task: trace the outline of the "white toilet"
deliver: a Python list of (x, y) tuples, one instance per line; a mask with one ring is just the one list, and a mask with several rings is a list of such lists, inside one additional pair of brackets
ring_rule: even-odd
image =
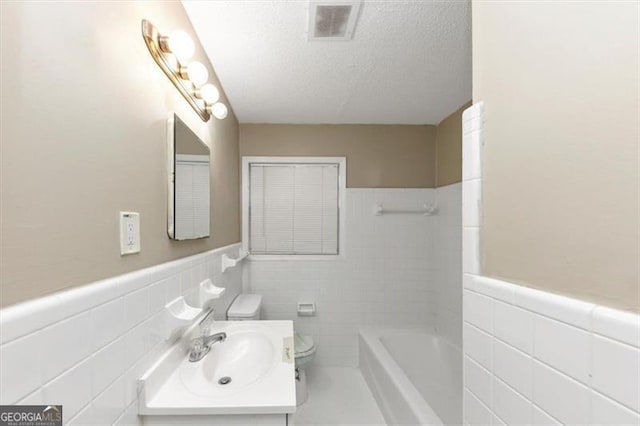
[(308, 398), (306, 379), (306, 369), (314, 357), (316, 349), (315, 343), (311, 337), (297, 333), (295, 333), (294, 336), (295, 360), (296, 372), (296, 405), (302, 405)]
[(236, 297), (227, 311), (227, 320), (231, 321), (254, 320), (261, 320), (261, 303), (262, 299), (261, 295), (255, 294), (241, 294)]
[[(314, 357), (316, 346), (312, 338), (295, 332), (294, 338), (296, 377), (296, 399), (297, 405), (303, 404), (307, 399), (307, 391), (305, 370)], [(235, 298), (227, 312), (227, 320), (231, 321), (254, 320), (261, 320), (261, 305), (262, 297), (257, 294), (241, 294)]]

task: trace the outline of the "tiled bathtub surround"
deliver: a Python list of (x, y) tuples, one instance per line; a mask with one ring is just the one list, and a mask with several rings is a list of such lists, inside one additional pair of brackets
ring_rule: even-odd
[(462, 266), (462, 224), (461, 211), (462, 183), (456, 183), (435, 189), (438, 208), (438, 213), (434, 221), (434, 240), (435, 278), (433, 284), (433, 288), (435, 300), (435, 324), (437, 332), (459, 347), (462, 347), (462, 278), (460, 273)]
[(482, 169), (481, 165), (482, 131), (482, 104), (475, 104), (463, 114), (463, 245), (464, 319), (463, 333), (464, 359), (464, 422), (469, 425), (506, 425), (523, 424), (546, 425), (572, 424), (577, 425), (640, 425), (640, 316), (482, 276), (480, 258)]
[[(346, 189), (346, 223), (341, 232), (346, 232), (346, 244), (343, 257), (320, 260), (251, 260), (245, 264), (246, 290), (263, 294), (263, 314), (266, 319), (293, 319), (297, 331), (311, 335), (318, 344), (315, 362), (319, 365), (346, 366), (358, 366), (358, 331), (366, 326), (433, 327), (435, 318), (433, 283), (434, 275), (434, 224), (437, 216), (428, 217), (418, 214), (391, 214), (380, 216), (373, 216), (374, 205), (381, 202), (386, 209), (420, 209), (424, 203), (432, 203), (435, 199), (435, 189)], [(296, 313), (297, 303), (309, 301), (317, 303), (317, 315), (313, 317), (298, 317)]]
[(193, 304), (197, 293), (197, 284), (209, 277), (216, 285), (228, 288), (225, 297), (213, 304), (217, 317), (222, 318), (230, 301), (241, 291), (242, 268), (232, 268), (221, 274), (220, 257), (223, 253), (236, 257), (240, 244), (230, 246), (57, 293), (0, 310), (0, 387), (0, 404), (63, 404), (65, 424), (138, 424), (136, 381), (168, 344), (164, 339), (163, 309), (166, 303), (182, 295)]

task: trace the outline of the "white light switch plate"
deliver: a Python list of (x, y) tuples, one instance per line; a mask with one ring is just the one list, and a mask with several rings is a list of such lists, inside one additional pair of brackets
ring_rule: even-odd
[(126, 255), (140, 252), (140, 215), (136, 212), (120, 212), (120, 237), (121, 255)]

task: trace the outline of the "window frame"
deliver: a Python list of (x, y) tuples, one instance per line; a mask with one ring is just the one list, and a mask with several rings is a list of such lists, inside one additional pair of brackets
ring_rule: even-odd
[[(346, 167), (346, 157), (312, 157), (290, 156), (242, 156), (242, 194), (241, 198), (242, 206), (242, 250), (249, 254), (252, 260), (335, 260), (345, 257), (345, 229)], [(250, 254), (249, 249), (249, 231), (250, 175), (249, 177), (250, 167), (252, 163), (265, 164), (336, 164), (338, 168), (338, 254)]]

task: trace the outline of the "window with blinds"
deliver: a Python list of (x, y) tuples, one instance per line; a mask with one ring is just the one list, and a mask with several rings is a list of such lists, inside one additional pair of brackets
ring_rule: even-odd
[(249, 168), (249, 249), (252, 254), (287, 255), (338, 255), (339, 248), (339, 164), (265, 163), (250, 163)]

